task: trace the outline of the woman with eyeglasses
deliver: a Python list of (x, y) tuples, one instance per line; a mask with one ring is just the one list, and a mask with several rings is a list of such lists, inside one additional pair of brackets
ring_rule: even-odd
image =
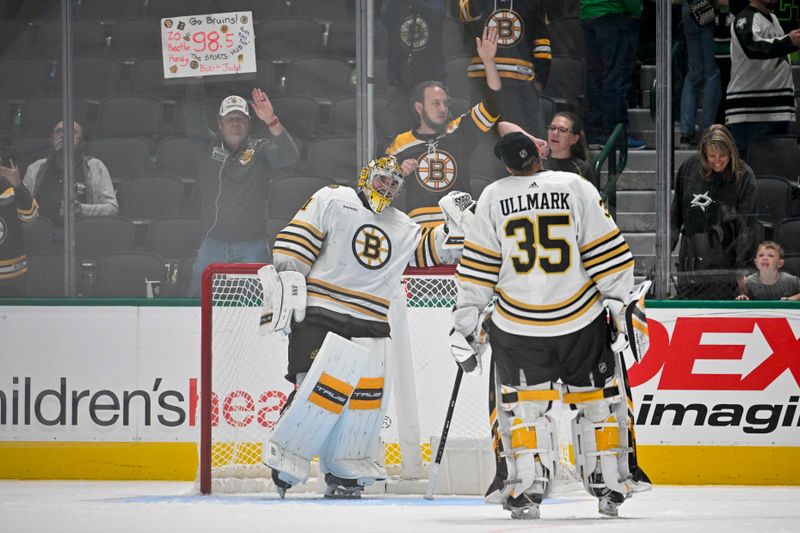
[(544, 169), (577, 173), (589, 181), (597, 188), (599, 181), (591, 165), (588, 161), (588, 144), (579, 117), (571, 112), (558, 112), (552, 119), (548, 127), (548, 143), (550, 151), (549, 157), (543, 161)]

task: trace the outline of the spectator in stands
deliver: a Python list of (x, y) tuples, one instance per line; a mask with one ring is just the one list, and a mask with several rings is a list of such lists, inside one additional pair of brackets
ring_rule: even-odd
[(403, 194), (405, 198), (405, 211), (417, 223), (423, 225), (438, 225), (445, 221), (437, 204), (438, 200), (452, 190), (470, 191), (469, 156), (481, 135), (489, 133), (498, 119), (499, 107), (497, 94), (501, 86), (494, 59), (497, 47), (497, 31), (487, 28), (482, 39), (479, 39), (478, 50), (486, 70), (486, 82), (490, 89), (485, 100), (476, 105), (467, 113), (453, 120), (449, 116), (449, 98), (443, 83), (427, 80), (416, 87), (414, 93), (414, 108), (419, 120), (416, 128), (397, 134), (385, 150), (386, 155), (394, 155), (400, 162), (406, 177)]
[(590, 181), (595, 187), (599, 189), (599, 181), (590, 162), (587, 143), (580, 119), (576, 114), (564, 111), (556, 113), (548, 127), (548, 137), (549, 157), (543, 160), (544, 169), (570, 172), (578, 174)]
[(380, 10), (380, 19), (387, 31), (388, 41), (387, 57), (388, 75), (387, 105), (393, 123), (402, 129), (412, 127), (414, 119), (411, 104), (414, 88), (423, 81), (432, 80), (445, 84), (446, 78), (445, 61), (443, 47), (443, 25), (446, 13), (445, 0), (384, 0)]
[(27, 297), (27, 261), (21, 224), (31, 222), (38, 216), (38, 205), (24, 185), (18, 168), (11, 159), (6, 167), (0, 162), (0, 297)]
[[(386, 155), (393, 155), (401, 162), (406, 178), (403, 192), (406, 213), (417, 223), (424, 226), (433, 226), (444, 223), (444, 218), (436, 202), (451, 191), (470, 191), (470, 177), (469, 159), (472, 151), (482, 135), (491, 132), (499, 117), (498, 93), (502, 85), (494, 61), (498, 37), (497, 30), (487, 25), (482, 39), (478, 39), (478, 51), (485, 67), (486, 81), (489, 90), (485, 99), (471, 108), (469, 112), (453, 120), (449, 120), (448, 95), (444, 86), (437, 81), (425, 81), (415, 88), (414, 105), (419, 118), (418, 126), (414, 129), (397, 134), (385, 150)], [(502, 121), (496, 128), (501, 135), (522, 129), (517, 125)], [(546, 144), (539, 139), (537, 143)]]
[[(546, 23), (544, 7), (545, 2), (537, 0), (523, 2), (510, 0), (473, 0), (460, 3), (459, 19), (467, 25), (471, 34), (477, 38), (482, 35), (486, 27), (495, 27), (498, 32), (498, 50), (495, 60), (498, 72), (502, 80), (499, 98), (502, 120), (512, 122), (538, 137), (545, 138), (545, 125), (540, 106), (539, 98), (547, 82), (552, 57), (549, 34)], [(469, 65), (468, 77), (482, 82), (487, 73), (477, 52)], [(490, 89), (488, 84), (480, 83), (479, 88), (485, 98)]]
[(271, 169), (290, 166), (297, 161), (299, 153), (296, 143), (280, 122), (266, 93), (255, 87), (252, 91), (252, 107), (257, 117), (266, 124), (273, 138), (250, 138), (251, 116), (247, 101), (240, 96), (230, 95), (221, 102), (218, 115), (219, 144), (210, 147), (198, 157), (197, 185), (203, 222), (203, 238), (193, 268), (189, 297), (200, 296), (200, 283), (203, 270), (211, 263), (260, 263), (269, 261), (269, 248), (264, 217)]
[(800, 29), (795, 29), (786, 35), (772, 9), (777, 5), (777, 0), (751, 0), (749, 5), (740, 11), (732, 27), (731, 56), (732, 71), (726, 97), (726, 124), (730, 127), (741, 155), (745, 158), (750, 144), (754, 139), (769, 135), (789, 134), (790, 122), (795, 122), (794, 86), (789, 55), (800, 47)]
[(759, 271), (748, 276), (740, 287), (740, 293), (735, 299), (740, 300), (791, 300), (796, 301), (800, 300), (800, 278), (780, 271), (784, 263), (784, 252), (782, 247), (777, 243), (770, 241), (764, 241), (759, 244), (754, 262)]
[(756, 213), (756, 186), (753, 171), (740, 158), (730, 131), (722, 125), (712, 125), (702, 134), (698, 154), (692, 156), (679, 167), (675, 180), (675, 191), (671, 208), (671, 237), (673, 250), (681, 236), (678, 267), (679, 275), (678, 291), (681, 298), (694, 299), (729, 299), (734, 297), (737, 284), (736, 270), (746, 270), (753, 256), (753, 242)]
[[(80, 123), (74, 122), (73, 139), (75, 150), (74, 172), (75, 200), (76, 215), (85, 217), (98, 216), (112, 216), (118, 214), (118, 204), (109, 172), (104, 163), (99, 159), (83, 154), (83, 131)], [(53, 221), (56, 241), (63, 240), (64, 199), (63, 142), (64, 137), (63, 122), (55, 124), (52, 136), (54, 151), (49, 157), (32, 162), (28, 167), (23, 180), (26, 187), (37, 201), (41, 215)]]
[(701, 0), (684, 0), (681, 20), (686, 43), (688, 72), (684, 81), (680, 105), (680, 135), (679, 148), (686, 149), (695, 144), (695, 117), (698, 107), (698, 101), (702, 89), (702, 118), (701, 131), (707, 129), (715, 120), (720, 98), (720, 72), (715, 59), (714, 28), (713, 24), (702, 27), (692, 18), (690, 7)]
[[(717, 0), (717, 6), (715, 23), (713, 27), (713, 35), (715, 50), (715, 59), (720, 72), (720, 83), (721, 91), (726, 91), (731, 75), (731, 60), (730, 56), (731, 40), (731, 27), (738, 13), (748, 4), (748, 0)], [(722, 94), (718, 105), (715, 123), (725, 123), (726, 100), (725, 94)]]
[[(641, 0), (582, 0), (580, 14), (586, 47), (586, 85), (588, 112), (587, 136), (590, 148), (599, 149), (607, 140), (618, 123), (622, 122), (628, 128), (627, 95), (632, 83), (638, 38), (640, 19), (643, 8)], [(642, 149), (646, 147), (644, 141), (628, 136), (628, 149)]]

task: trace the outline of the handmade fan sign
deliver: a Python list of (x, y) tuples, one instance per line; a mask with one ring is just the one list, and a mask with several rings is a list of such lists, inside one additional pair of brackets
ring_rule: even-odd
[(196, 15), (161, 19), (161, 31), (164, 78), (169, 79), (188, 77), (250, 73), (256, 72), (256, 61), (254, 43), (254, 34), (251, 11)]

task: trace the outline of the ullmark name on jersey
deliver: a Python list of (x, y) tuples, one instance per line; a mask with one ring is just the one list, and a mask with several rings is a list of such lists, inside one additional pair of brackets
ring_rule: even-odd
[(530, 193), (500, 200), (501, 213), (505, 216), (519, 212), (537, 209), (559, 209), (570, 210), (569, 199), (570, 194), (565, 192), (540, 192), (538, 193)]

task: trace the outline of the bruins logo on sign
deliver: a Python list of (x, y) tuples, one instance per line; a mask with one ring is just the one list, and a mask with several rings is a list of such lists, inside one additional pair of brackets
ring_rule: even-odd
[(446, 151), (436, 151), (423, 154), (418, 160), (418, 167), (416, 173), (417, 181), (424, 189), (435, 192), (440, 192), (448, 190), (454, 183), (457, 171), (457, 165), (454, 157)]
[(422, 18), (416, 15), (412, 15), (403, 20), (400, 26), (400, 41), (405, 47), (413, 51), (418, 51), (423, 49), (427, 46), (429, 38), (429, 27), (426, 21)]
[(360, 227), (356, 232), (352, 241), (352, 250), (358, 262), (363, 266), (371, 270), (379, 269), (387, 263), (391, 256), (391, 242), (387, 234), (382, 230), (376, 226), (367, 224)]
[(511, 10), (498, 10), (491, 15), (487, 23), (488, 27), (496, 27), (498, 32), (498, 46), (505, 47), (512, 47), (516, 45), (524, 32), (524, 24), (521, 17), (515, 12)]

